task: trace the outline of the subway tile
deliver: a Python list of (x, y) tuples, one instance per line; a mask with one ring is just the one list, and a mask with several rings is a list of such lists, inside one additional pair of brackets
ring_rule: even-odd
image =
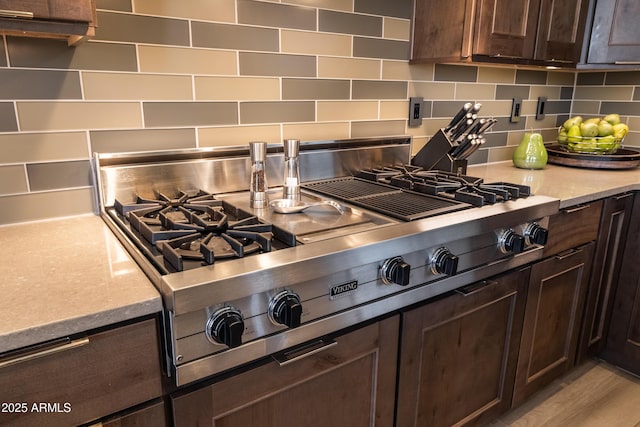
[(195, 21), (191, 23), (192, 33), (192, 42), (194, 47), (246, 50), (257, 51), (266, 51), (277, 52), (279, 49), (279, 36), (278, 29), (223, 24), (200, 22)]
[(408, 60), (410, 57), (410, 43), (403, 41), (381, 39), (362, 37), (354, 37), (353, 44), (353, 57), (378, 58), (385, 59)]
[(571, 110), (571, 100), (562, 100), (554, 101), (556, 100), (551, 100), (546, 102), (546, 114), (568, 114)]
[(381, 37), (382, 33), (383, 21), (381, 17), (349, 13), (327, 10), (319, 10), (318, 21), (318, 25), (319, 31), (333, 33), (340, 33), (357, 35)]
[[(380, 101), (380, 120), (401, 119), (407, 119), (409, 112), (409, 103), (406, 101)], [(424, 113), (424, 106), (423, 108), (423, 115)], [(428, 101), (427, 104), (431, 104)]]
[(455, 99), (472, 99), (476, 100), (493, 99), (495, 98), (496, 86), (492, 84), (463, 83), (456, 83), (455, 86), (456, 87), (455, 92)]
[(179, 74), (201, 74), (224, 75), (237, 75), (237, 53), (232, 51), (158, 46), (138, 45), (140, 72), (174, 73)]
[(411, 32), (411, 21), (405, 19), (401, 19), (391, 18), (385, 17), (383, 21), (383, 37), (389, 39), (410, 40)]
[(92, 185), (90, 161), (86, 160), (79, 161), (27, 164), (26, 166), (29, 183), (31, 191), (43, 191), (68, 188), (83, 187)]
[(0, 166), (0, 195), (4, 195), (24, 193), (29, 192), (25, 173), (25, 169), (23, 165), (9, 165), (7, 166)]
[(562, 87), (560, 93), (560, 99), (573, 99), (573, 96), (574, 90), (573, 86), (569, 86), (571, 87)]
[(184, 20), (112, 12), (98, 11), (97, 18), (99, 25), (96, 30), (95, 40), (146, 43), (165, 45), (174, 45), (189, 46), (189, 25), (188, 21)]
[(145, 127), (168, 127), (191, 126), (223, 125), (234, 124), (238, 123), (237, 102), (145, 102), (143, 104)]
[(203, 76), (195, 76), (195, 83), (196, 99), (201, 100), (280, 100), (280, 79), (267, 77), (266, 78), (254, 77), (225, 77)]
[(495, 98), (498, 100), (504, 99), (521, 98), (525, 99), (529, 98), (530, 86), (501, 85), (497, 85), (496, 90), (496, 94)]
[(443, 100), (441, 101), (433, 101), (432, 117), (442, 117), (450, 119), (459, 111), (466, 102), (472, 102), (472, 100), (454, 101)]
[(167, 17), (191, 19), (203, 21), (235, 22), (235, 0), (216, 0), (214, 5), (210, 0), (192, 0), (186, 1), (164, 0), (132, 0), (136, 13), (148, 15), (154, 15)]
[(635, 87), (634, 89), (633, 96), (633, 100), (640, 100), (640, 91), (638, 87)]
[(606, 75), (604, 85), (636, 85), (640, 83), (640, 71), (622, 71), (618, 72), (607, 72)]
[(636, 102), (610, 102), (606, 101), (601, 103), (600, 110), (600, 114), (603, 115), (614, 113), (617, 113), (621, 115), (640, 116), (640, 103)]
[(350, 99), (350, 81), (333, 79), (328, 80), (318, 79), (292, 79), (284, 78), (282, 81), (282, 96), (283, 100), (315, 100), (344, 99)]
[(493, 101), (489, 100), (482, 100), (482, 109), (480, 110), (480, 114), (485, 117), (490, 116), (506, 116), (510, 115), (512, 104), (512, 98), (507, 100), (497, 100)]
[(192, 81), (191, 76), (185, 76), (150, 74), (114, 73), (84, 72), (82, 76), (84, 98), (88, 100), (193, 100)]
[(17, 102), (17, 109), (22, 131), (40, 131), (61, 130), (139, 128), (142, 124), (140, 109), (140, 103), (136, 102)]
[(302, 122), (311, 122), (315, 120), (315, 101), (285, 101), (281, 102), (240, 102), (240, 123), (245, 124)]
[(456, 88), (455, 83), (443, 82), (422, 82), (410, 81), (408, 85), (409, 95), (410, 97), (415, 96), (421, 96), (426, 99), (439, 100), (447, 100), (455, 98)]
[(378, 101), (319, 101), (317, 104), (317, 121), (354, 120), (374, 120), (378, 118)]
[(31, 70), (9, 69), (0, 69), (0, 79), (3, 83), (0, 87), (0, 99), (13, 100), (36, 99), (79, 99), (82, 97), (79, 74), (78, 72), (71, 71), (49, 70)]
[(349, 12), (353, 12), (353, 0), (281, 0), (282, 3), (302, 5), (303, 6), (310, 6), (317, 7), (322, 9), (326, 9), (339, 10)]
[(401, 81), (378, 81), (354, 80), (352, 83), (352, 99), (407, 99), (407, 82)]
[(350, 58), (328, 57), (318, 57), (318, 77), (323, 78), (340, 78), (363, 79), (380, 79), (381, 61), (376, 59), (362, 59)]
[(93, 204), (94, 192), (93, 188), (82, 188), (69, 190), (50, 192), (31, 193), (22, 195), (0, 197), (0, 224), (9, 224), (53, 218), (87, 214), (94, 212), (95, 208)]
[(588, 85), (600, 85), (604, 84), (605, 76), (605, 72), (581, 72), (577, 74), (576, 86)]
[(358, 12), (388, 16), (400, 18), (411, 19), (413, 10), (413, 4), (412, 0), (395, 0), (391, 1), (385, 0), (354, 0), (354, 11)]
[(383, 65), (382, 78), (390, 80), (428, 81), (434, 81), (434, 64), (410, 64), (405, 61), (388, 61), (384, 60)]
[(282, 28), (291, 28), (316, 31), (316, 15), (317, 9), (308, 7), (264, 2), (249, 0), (237, 0), (237, 5), (238, 23), (244, 24), (275, 27)]
[(474, 66), (464, 66), (444, 64), (436, 64), (435, 67), (434, 80), (439, 81), (473, 82), (477, 82), (478, 67)]
[(222, 127), (210, 127), (197, 129), (199, 147), (231, 146), (242, 145), (246, 145), (251, 141), (259, 140), (271, 143), (280, 143), (283, 139), (281, 133), (280, 124), (274, 125), (258, 125), (244, 126)]
[(480, 149), (477, 151), (469, 156), (467, 160), (469, 165), (487, 163), (489, 154), (490, 154), (492, 150), (484, 149)]
[(577, 72), (568, 72), (552, 71), (548, 71), (547, 84), (552, 85), (570, 86), (573, 87), (575, 79)]
[(283, 138), (288, 139), (299, 139), (302, 141), (318, 141), (340, 139), (344, 139), (349, 138), (350, 126), (349, 122), (339, 122), (335, 123), (307, 123), (285, 124), (283, 127)]
[(562, 99), (560, 95), (561, 93), (561, 88), (556, 86), (543, 86), (538, 85), (534, 86), (531, 86), (529, 96), (530, 99), (537, 102), (538, 97), (544, 96), (550, 99)]
[(498, 133), (501, 132), (510, 132), (520, 130), (524, 130), (526, 127), (526, 120), (521, 120), (515, 123), (510, 122), (510, 116), (502, 117), (497, 117), (496, 115), (497, 122), (492, 128), (492, 132)]
[(351, 122), (351, 137), (354, 138), (375, 137), (380, 136), (397, 136), (406, 134), (406, 120), (389, 120), (385, 121), (375, 121)]
[(92, 153), (108, 153), (121, 152), (144, 151), (170, 150), (192, 148), (196, 147), (195, 129), (139, 129), (135, 130), (90, 131), (91, 149)]
[(55, 133), (46, 132), (48, 133), (17, 133), (0, 135), (0, 163), (22, 163), (56, 161), (74, 159), (89, 158), (86, 136), (84, 132)]
[(101, 9), (111, 10), (115, 11), (132, 12), (132, 7), (131, 0), (96, 0), (96, 8)]
[(516, 69), (506, 68), (489, 67), (483, 66), (478, 68), (478, 73), (477, 78), (478, 82), (487, 83), (494, 83), (513, 84), (515, 81), (515, 77)]
[(315, 77), (316, 73), (316, 58), (312, 56), (276, 54), (245, 52), (239, 52), (239, 67), (241, 75), (268, 76), (291, 77)]
[(515, 84), (534, 84), (543, 85), (547, 83), (547, 71), (527, 70), (523, 70), (521, 69), (516, 71), (516, 77)]
[(17, 123), (16, 113), (13, 102), (0, 102), (0, 132), (12, 132), (18, 130)]
[(484, 145), (484, 148), (500, 147), (508, 145), (508, 133), (503, 131), (496, 131), (495, 129), (498, 124), (497, 122), (493, 130), (485, 134), (486, 141)]
[[(556, 117), (555, 127), (558, 128), (568, 119), (569, 119), (570, 115), (566, 114), (567, 115), (558, 115), (554, 116)], [(575, 105), (574, 103), (573, 111), (578, 111), (580, 110), (576, 110)], [(572, 115), (580, 114), (582, 113), (575, 113)]]
[(10, 61), (13, 67), (68, 69), (115, 71), (138, 71), (135, 45), (131, 44), (96, 42), (87, 41), (73, 48), (69, 48), (66, 41), (38, 38), (8, 37), (7, 42)]
[(585, 99), (596, 100), (619, 100), (624, 101), (631, 100), (633, 95), (633, 87), (629, 86), (577, 86), (574, 93), (574, 99), (587, 100)]
[(331, 34), (303, 31), (285, 30), (281, 30), (281, 52), (286, 53), (314, 54), (319, 55), (350, 56), (352, 48), (351, 45), (351, 37), (346, 35)]

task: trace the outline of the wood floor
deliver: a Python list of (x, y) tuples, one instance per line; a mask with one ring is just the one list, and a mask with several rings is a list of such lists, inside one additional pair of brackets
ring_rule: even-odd
[(553, 383), (530, 400), (493, 423), (491, 427), (517, 426), (527, 427), (640, 427), (640, 379), (603, 362), (592, 361), (585, 364), (567, 376)]

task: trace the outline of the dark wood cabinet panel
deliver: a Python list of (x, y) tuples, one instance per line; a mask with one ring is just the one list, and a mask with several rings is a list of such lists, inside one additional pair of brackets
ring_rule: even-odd
[(612, 302), (619, 276), (623, 250), (627, 238), (633, 197), (632, 192), (604, 200), (598, 236), (596, 243), (590, 281), (587, 294), (578, 350), (577, 361), (581, 362), (599, 353), (603, 348), (605, 341), (611, 314)]
[(464, 288), (460, 292), (404, 313), (399, 366), (397, 426), (435, 426), (484, 424), (510, 407), (512, 390), (524, 310), (525, 294), (529, 273), (529, 268), (520, 270)]
[(161, 359), (156, 318), (90, 335), (86, 338), (71, 341), (66, 345), (47, 347), (27, 356), (16, 354), (2, 360), (3, 366), (0, 370), (0, 402), (26, 402), (30, 405), (40, 402), (60, 405), (60, 412), (53, 413), (33, 411), (31, 405), (26, 413), (0, 413), (0, 424), (15, 426), (67, 426), (85, 423), (157, 398), (163, 394)]
[(596, 240), (598, 236), (599, 225), (602, 211), (603, 202), (601, 200), (560, 210), (557, 214), (551, 216), (549, 220), (549, 237), (543, 253), (545, 257), (551, 256), (588, 242)]
[(640, 15), (640, 3), (636, 0), (597, 0), (595, 8), (592, 29), (587, 59), (588, 64), (632, 64), (640, 67), (640, 27), (637, 20)]
[(203, 426), (207, 425), (243, 427), (253, 425), (273, 427), (288, 423), (292, 425), (321, 427), (333, 425), (354, 426), (376, 425), (389, 426), (393, 424), (395, 394), (399, 317), (395, 316), (334, 338), (337, 344), (326, 346), (320, 351), (306, 354), (281, 366), (273, 361), (188, 393), (174, 396), (172, 401), (175, 426)]
[(513, 399), (514, 407), (540, 389), (565, 373), (574, 366), (579, 331), (585, 295), (593, 253), (594, 242), (575, 248), (534, 264), (531, 268), (531, 275), (528, 292)]
[(640, 376), (640, 264), (638, 260), (640, 252), (640, 193), (636, 192), (633, 205), (628, 235), (624, 250), (618, 285), (614, 301), (610, 325), (605, 348), (601, 355), (606, 360)]
[(412, 41), (413, 45), (412, 62), (486, 62), (537, 65), (575, 66), (580, 59), (589, 5), (589, 0), (568, 0), (564, 2), (549, 0), (532, 0), (517, 2), (506, 0), (417, 0), (415, 4)]

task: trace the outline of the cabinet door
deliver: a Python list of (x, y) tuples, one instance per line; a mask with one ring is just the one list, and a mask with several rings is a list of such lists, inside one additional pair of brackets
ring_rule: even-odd
[(618, 286), (616, 293), (606, 345), (602, 355), (604, 359), (640, 376), (640, 264), (638, 260), (640, 252), (640, 194), (636, 192), (628, 235), (624, 251)]
[(461, 293), (457, 293), (407, 312), (403, 314), (397, 413), (397, 426), (437, 426), (485, 424), (509, 408), (510, 404), (523, 317), (526, 289), (529, 273), (528, 267), (478, 284), (463, 288)]
[(93, 8), (91, 0), (0, 0), (0, 10), (32, 13), (34, 19), (67, 21), (90, 22), (93, 20)]
[(580, 59), (582, 44), (584, 37), (589, 0), (566, 0), (560, 1), (542, 0), (540, 12), (540, 18), (538, 30), (535, 59), (558, 64), (559, 66), (577, 63)]
[(523, 327), (513, 401), (514, 406), (520, 403), (532, 394), (563, 374), (574, 365), (579, 330), (586, 287), (588, 282), (594, 244), (592, 242), (585, 245), (562, 253), (537, 263), (532, 266)]
[(335, 338), (336, 345), (327, 345), (314, 350), (296, 349), (302, 354), (283, 364), (279, 364), (273, 361), (188, 393), (172, 397), (172, 401), (175, 426), (250, 426), (273, 427), (284, 425), (317, 427), (336, 426), (367, 426), (372, 425), (389, 426), (393, 424), (399, 319), (395, 316)]
[(640, 64), (640, 25), (638, 25), (638, 17), (640, 17), (640, 2), (636, 0), (598, 0), (596, 4), (587, 61), (594, 64), (600, 63), (619, 64), (629, 63)]
[(511, 0), (479, 0), (477, 6), (476, 31), (474, 45), (474, 54), (497, 58), (516, 59), (533, 59), (538, 21), (538, 15), (540, 8), (540, 0), (515, 1)]
[(612, 302), (618, 280), (622, 258), (622, 254), (627, 237), (633, 198), (633, 193), (617, 196), (604, 201), (598, 236), (595, 248), (593, 265), (585, 306), (584, 316), (580, 338), (577, 361), (582, 363), (586, 358), (594, 356), (602, 350), (605, 340), (611, 314)]

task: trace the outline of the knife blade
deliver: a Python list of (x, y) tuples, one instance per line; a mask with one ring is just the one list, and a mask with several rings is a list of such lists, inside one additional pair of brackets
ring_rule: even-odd
[(447, 133), (449, 132), (458, 125), (460, 121), (464, 119), (467, 113), (471, 111), (473, 107), (473, 103), (465, 103), (463, 106), (456, 114), (450, 122), (445, 128), (445, 132)]
[(471, 144), (474, 137), (474, 135), (472, 134), (468, 134), (466, 138), (459, 142), (458, 145), (451, 149), (449, 153), (452, 158), (457, 159), (462, 152)]
[(497, 119), (493, 118), (489, 118), (491, 119), (487, 119), (483, 127), (480, 128), (477, 133), (478, 135), (482, 135), (492, 127), (494, 126), (497, 121)]

